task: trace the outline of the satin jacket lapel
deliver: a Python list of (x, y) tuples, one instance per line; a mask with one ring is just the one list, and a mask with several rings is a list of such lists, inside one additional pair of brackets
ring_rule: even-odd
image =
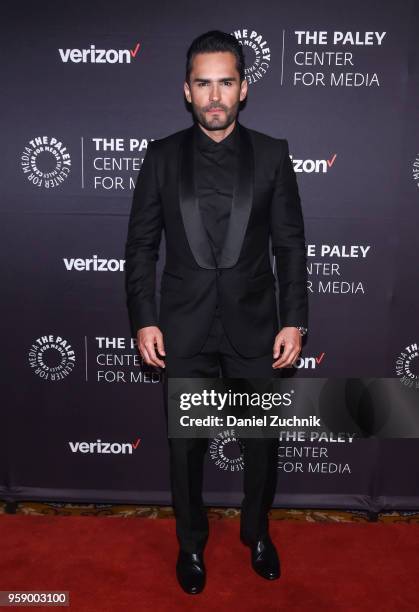
[(192, 126), (186, 132), (180, 148), (179, 163), (179, 196), (180, 208), (184, 226), (188, 241), (192, 252), (198, 265), (203, 268), (210, 269), (215, 269), (213, 256), (207, 233), (202, 218), (200, 211), (195, 180), (194, 163), (194, 131)]
[[(237, 262), (239, 256), (251, 211), (253, 196), (254, 166), (253, 149), (251, 138), (245, 127), (238, 123), (239, 151), (234, 182), (232, 206), (226, 237), (220, 256), (219, 268), (233, 267)], [(197, 263), (202, 268), (215, 269), (213, 254), (207, 233), (200, 212), (195, 181), (193, 146), (193, 126), (186, 131), (180, 148), (179, 163), (179, 200), (181, 213), (189, 245)]]
[(239, 152), (235, 175), (232, 207), (227, 231), (225, 240), (221, 254), (219, 264), (219, 268), (227, 268), (232, 267), (237, 263), (247, 227), (251, 211), (253, 198), (254, 170), (254, 166), (253, 147), (250, 135), (245, 127), (238, 123), (237, 126), (239, 130), (239, 140), (238, 144)]

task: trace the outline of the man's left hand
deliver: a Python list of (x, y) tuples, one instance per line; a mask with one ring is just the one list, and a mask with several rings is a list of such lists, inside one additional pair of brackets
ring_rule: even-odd
[[(283, 327), (277, 335), (275, 339), (273, 350), (273, 358), (277, 360), (271, 365), (275, 369), (286, 367), (291, 367), (301, 351), (302, 345), (302, 337), (297, 327)], [(280, 351), (280, 346), (284, 346), (283, 352), (279, 360)]]

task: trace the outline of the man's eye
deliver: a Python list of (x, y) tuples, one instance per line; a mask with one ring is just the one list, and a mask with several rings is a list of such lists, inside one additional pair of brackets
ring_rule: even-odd
[(224, 84), (230, 86), (232, 85), (232, 82), (230, 81), (224, 81)]
[(197, 85), (200, 87), (207, 85), (207, 83), (206, 82), (202, 82)]

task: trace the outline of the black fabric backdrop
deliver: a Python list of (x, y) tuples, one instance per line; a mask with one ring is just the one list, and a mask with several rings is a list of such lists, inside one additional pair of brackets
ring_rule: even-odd
[[(405, 432), (419, 420), (418, 385), (419, 300), (417, 241), (419, 214), (418, 51), (419, 13), (416, 1), (290, 2), (165, 2), (156, 2), (9, 3), (1, 26), (3, 83), (1, 188), (3, 343), (0, 490), (3, 500), (34, 499), (117, 502), (170, 503), (168, 456), (159, 375), (142, 365), (130, 335), (123, 283), (123, 255), (133, 188), (148, 142), (190, 125), (192, 119), (183, 101), (184, 54), (193, 37), (215, 27), (235, 34), (245, 47), (249, 96), (239, 121), (250, 128), (288, 139), (298, 181), (305, 220), (310, 282), (310, 333), (294, 372), (296, 377), (325, 378), (321, 409), (352, 410), (356, 395), (347, 392), (358, 379), (393, 379), (384, 398), (374, 406), (374, 434), (387, 419), (405, 419)], [(376, 435), (352, 443), (308, 443), (301, 473), (295, 471), (297, 443), (281, 441), (277, 505), (379, 509), (419, 507), (418, 439), (387, 439)], [(243, 466), (233, 432), (222, 432), (211, 444), (206, 464), (205, 499), (210, 504), (240, 504)], [(313, 473), (313, 446), (325, 448), (326, 457)]]

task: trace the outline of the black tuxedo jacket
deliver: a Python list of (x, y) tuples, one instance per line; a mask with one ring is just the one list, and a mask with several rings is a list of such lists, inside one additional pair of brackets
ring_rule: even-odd
[[(185, 357), (198, 353), (208, 336), (218, 299), (223, 326), (234, 348), (244, 357), (257, 357), (272, 351), (274, 339), (279, 330), (278, 315), (282, 326), (308, 326), (308, 308), (306, 250), (303, 219), (295, 173), (290, 159), (287, 140), (274, 138), (238, 124), (239, 153), (230, 219), (223, 248), (216, 267), (209, 240), (200, 212), (194, 178), (193, 127), (175, 133), (165, 138), (150, 142), (134, 190), (125, 251), (125, 283), (132, 336), (144, 326), (158, 325), (163, 334), (166, 352)], [(162, 277), (160, 311), (156, 307), (156, 263), (163, 229), (166, 241), (166, 261)], [(275, 277), (271, 269), (269, 250), (269, 238), (276, 260), (276, 268), (279, 285), (279, 309), (275, 297)]]

